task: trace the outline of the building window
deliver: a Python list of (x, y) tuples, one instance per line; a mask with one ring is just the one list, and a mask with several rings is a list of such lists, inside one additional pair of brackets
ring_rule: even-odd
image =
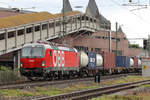
[(24, 34), (24, 30), (18, 30), (18, 35), (23, 35)]
[[(122, 51), (120, 50), (117, 51), (118, 52), (118, 56), (122, 56)], [(117, 50), (112, 50), (112, 52), (116, 54), (116, 51)]]
[(75, 46), (73, 47), (80, 51), (88, 51), (88, 47), (80, 46)]
[(49, 28), (53, 28), (54, 27), (54, 23), (49, 23)]
[(29, 27), (31, 28), (27, 28), (26, 31), (26, 33), (31, 33), (33, 29), (34, 28)]
[(2, 33), (1, 35), (0, 33), (0, 40), (2, 40), (6, 37), (5, 36), (4, 34), (6, 33)]
[(42, 30), (48, 29), (47, 28), (47, 24), (43, 24), (42, 26)]
[(101, 52), (101, 48), (95, 48), (95, 52), (100, 53)]
[(61, 21), (57, 21), (56, 23), (56, 27), (57, 26), (61, 25), (62, 22)]
[(13, 32), (8, 32), (8, 38), (14, 37), (15, 35), (15, 31), (11, 31)]
[(35, 26), (35, 32), (38, 31), (40, 31), (40, 26)]

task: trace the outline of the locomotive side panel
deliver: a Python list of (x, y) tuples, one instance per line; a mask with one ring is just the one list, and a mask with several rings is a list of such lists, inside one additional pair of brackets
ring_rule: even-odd
[(51, 65), (50, 61), (51, 63), (50, 59), (51, 61), (50, 50), (51, 49), (46, 49), (45, 52), (45, 61), (43, 61), (43, 65), (45, 62), (45, 66), (44, 67), (46, 68), (50, 66)]
[(62, 67), (66, 66), (65, 62), (66, 64), (65, 59), (65, 54), (67, 54), (63, 51), (57, 50), (52, 50), (52, 57), (50, 61), (51, 61), (52, 67), (57, 69), (58, 68), (64, 68)]
[(77, 63), (77, 59), (75, 58), (77, 58), (77, 54), (74, 52), (65, 51), (65, 66), (63, 67), (73, 68), (78, 67)]
[(70, 68), (74, 68), (79, 67), (79, 64), (78, 61), (79, 63), (78, 59), (79, 61), (78, 56), (76, 52), (66, 51), (56, 50), (52, 50), (52, 57), (50, 61), (51, 61), (51, 67), (53, 67), (57, 69)]

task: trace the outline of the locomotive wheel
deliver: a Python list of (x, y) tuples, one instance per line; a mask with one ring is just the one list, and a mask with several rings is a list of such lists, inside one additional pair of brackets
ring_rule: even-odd
[(43, 74), (43, 79), (41, 80), (45, 80), (48, 81), (49, 79), (48, 74)]

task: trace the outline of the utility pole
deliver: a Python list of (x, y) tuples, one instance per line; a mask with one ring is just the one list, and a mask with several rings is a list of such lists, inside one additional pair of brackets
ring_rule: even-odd
[(118, 56), (118, 23), (116, 21), (116, 56)]
[(62, 41), (64, 45), (66, 43), (67, 45), (67, 41), (65, 41), (66, 29), (66, 20), (65, 7), (65, 1), (67, 0), (63, 0), (63, 10), (62, 11), (63, 19), (62, 23), (63, 27), (63, 30)]

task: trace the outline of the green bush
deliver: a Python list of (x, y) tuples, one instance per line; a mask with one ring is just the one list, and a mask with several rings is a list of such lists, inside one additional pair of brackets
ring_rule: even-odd
[(20, 75), (19, 69), (10, 70), (3, 66), (1, 66), (0, 69), (0, 83), (2, 84), (6, 83), (4, 84), (10, 84), (11, 83), (23, 81), (28, 80), (26, 78)]
[(0, 71), (7, 71), (7, 68), (4, 66), (0, 66)]

